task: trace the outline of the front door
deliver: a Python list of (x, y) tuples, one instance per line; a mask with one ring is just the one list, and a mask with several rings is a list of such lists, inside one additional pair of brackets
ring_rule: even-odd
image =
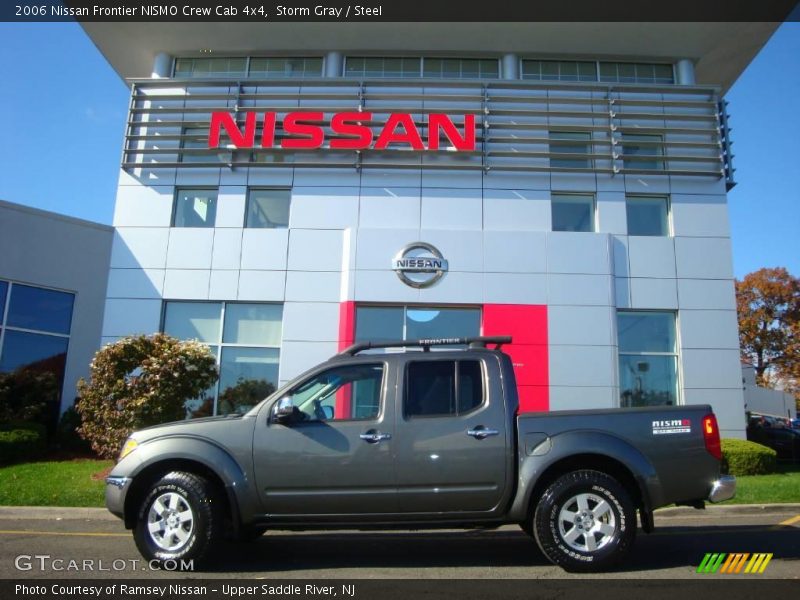
[(277, 401), (259, 413), (254, 439), (254, 461), (257, 483), (266, 514), (274, 516), (378, 514), (395, 512), (396, 494), (392, 448), (394, 441), (394, 391), (388, 385), (388, 364), (373, 359), (373, 362), (352, 363), (319, 371), (292, 388), (281, 400), (290, 399), (295, 408), (296, 417), (279, 424), (272, 413)]

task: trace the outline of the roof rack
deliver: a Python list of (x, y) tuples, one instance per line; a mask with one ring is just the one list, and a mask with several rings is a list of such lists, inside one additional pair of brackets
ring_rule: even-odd
[(339, 352), (336, 356), (353, 356), (363, 351), (371, 349), (382, 348), (420, 347), (426, 352), (430, 351), (431, 346), (454, 345), (466, 345), (471, 349), (487, 348), (487, 344), (494, 344), (497, 351), (504, 344), (509, 344), (513, 341), (511, 336), (478, 336), (476, 337), (454, 338), (443, 338), (421, 339), (401, 341), (392, 340), (359, 342), (352, 345)]

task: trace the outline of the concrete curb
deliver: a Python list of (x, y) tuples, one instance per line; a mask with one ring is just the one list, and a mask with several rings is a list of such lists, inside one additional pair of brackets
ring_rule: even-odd
[(698, 510), (691, 507), (671, 507), (655, 510), (655, 518), (673, 518), (693, 516), (736, 515), (747, 515), (800, 514), (800, 503), (778, 503), (774, 504), (744, 504), (722, 505), (713, 505), (707, 504), (705, 510)]
[(16, 507), (0, 506), (0, 519), (9, 520), (82, 520), (105, 521), (114, 521), (121, 522), (118, 518), (110, 513), (106, 508), (87, 507)]
[[(0, 506), (0, 520), (85, 520), (121, 522), (106, 509), (97, 507), (16, 507)], [(778, 504), (707, 505), (706, 510), (699, 510), (689, 507), (673, 507), (660, 509), (655, 512), (656, 518), (677, 518), (691, 516), (695, 517), (732, 514), (749, 515), (791, 514), (800, 516), (800, 503)]]

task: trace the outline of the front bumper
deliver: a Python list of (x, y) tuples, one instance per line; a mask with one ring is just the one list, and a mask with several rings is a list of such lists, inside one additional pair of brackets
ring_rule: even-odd
[(105, 479), (106, 485), (105, 496), (106, 506), (111, 513), (120, 518), (124, 518), (124, 513), (125, 497), (132, 479), (127, 477), (110, 476)]
[(731, 499), (736, 495), (736, 477), (729, 475), (724, 475), (717, 479), (713, 484), (708, 496), (708, 502), (716, 503)]

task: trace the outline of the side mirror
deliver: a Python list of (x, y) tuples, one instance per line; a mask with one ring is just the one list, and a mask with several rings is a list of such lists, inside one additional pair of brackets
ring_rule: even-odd
[(296, 412), (296, 408), (293, 404), (291, 398), (287, 396), (280, 399), (273, 409), (273, 419), (279, 423), (285, 423), (291, 421)]

